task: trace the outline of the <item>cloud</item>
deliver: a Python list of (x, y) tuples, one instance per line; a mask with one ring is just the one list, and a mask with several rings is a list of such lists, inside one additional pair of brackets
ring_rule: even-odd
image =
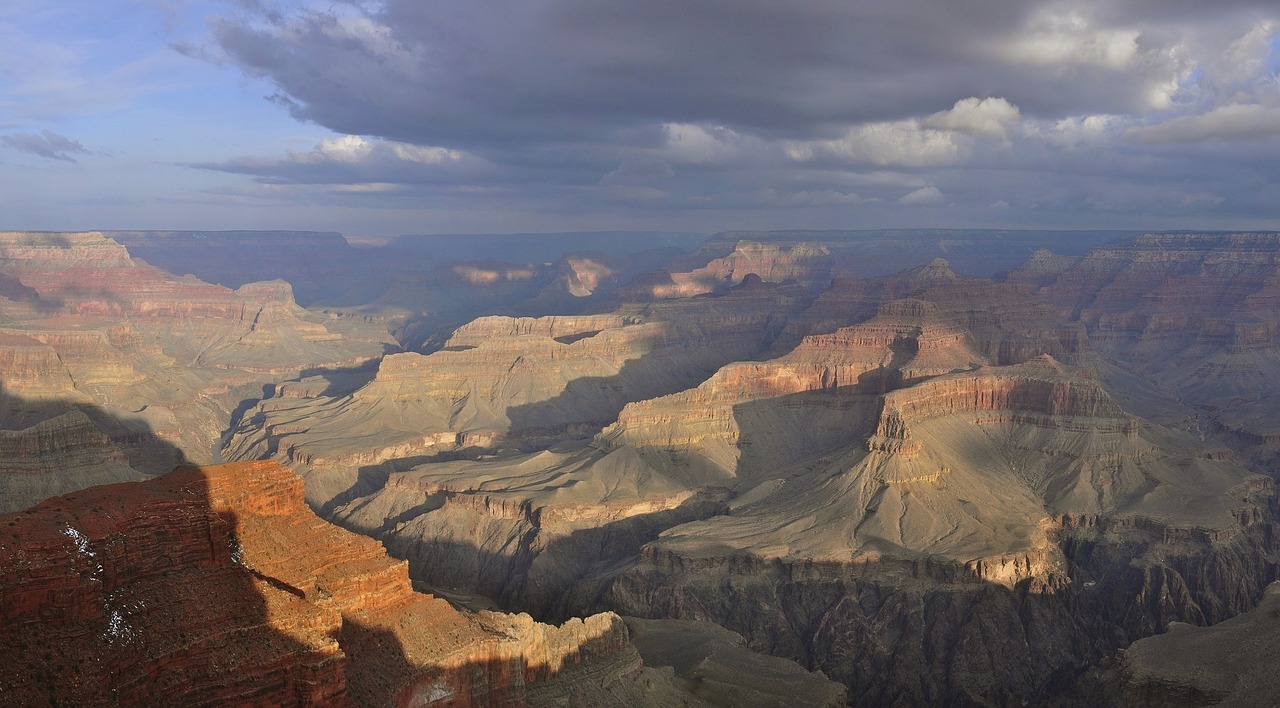
[(1280, 105), (1234, 104), (1215, 108), (1203, 114), (1180, 116), (1155, 125), (1130, 127), (1123, 135), (1128, 139), (1148, 144), (1193, 143), (1214, 140), (1227, 140), (1242, 141), (1269, 138), (1280, 135)]
[(277, 86), (282, 103), (297, 116), (339, 132), (461, 148), (493, 158), (497, 149), (573, 141), (644, 145), (662, 137), (653, 130), (664, 124), (718, 126), (744, 134), (805, 140), (831, 138), (856, 125), (893, 122), (929, 114), (963, 96), (1002, 96), (1005, 102), (1037, 115), (1148, 110), (1148, 98), (1186, 68), (1176, 50), (1183, 38), (1141, 33), (1136, 22), (1111, 26), (1086, 12), (1057, 15), (1018, 0), (992, 0), (978, 8), (919, 2), (836, 3), (805, 0), (780, 5), (769, 0), (628, 3), (623, 0), (494, 0), (480, 9), (468, 0), (440, 0), (425, 6), (416, 0), (386, 0), (368, 3), (336, 3), (323, 11), (303, 10), (282, 18), (226, 17), (216, 22), (214, 40), (224, 59)]
[(1042, 125), (1027, 125), (1028, 135), (1044, 141), (1051, 146), (1073, 150), (1081, 147), (1100, 145), (1111, 139), (1117, 124), (1121, 122), (1120, 117), (1108, 115), (1086, 115), (1070, 117)]
[(933, 129), (958, 131), (963, 133), (996, 136), (1005, 139), (1007, 129), (1019, 123), (1020, 113), (1018, 107), (1001, 98), (982, 98), (971, 97), (957, 101), (951, 110), (934, 113), (922, 123), (924, 127)]
[(903, 208), (947, 203), (947, 213), (1012, 223), (1075, 222), (1139, 213), (1161, 203), (1160, 215), (1226, 213), (1233, 205), (1259, 212), (1280, 169), (1247, 147), (1273, 138), (1280, 85), (1271, 66), (1280, 10), (1265, 0), (1224, 0), (1223, 4), (1033, 0), (991, 0), (977, 6), (910, 0), (834, 3), (827, 0), (652, 0), (490, 0), (481, 6), (466, 0), (340, 0), (291, 6), (246, 2), (212, 20), (206, 44), (182, 47), (185, 54), (227, 64), (269, 85), (274, 103), (298, 119), (338, 135), (308, 151), (201, 163), (200, 167), (248, 175), (285, 190), (329, 189), (352, 199), (457, 199), (459, 210), (515, 203), (544, 213), (667, 216), (698, 224), (713, 209), (823, 214), (836, 227), (851, 215), (891, 217)]
[(907, 206), (933, 205), (940, 204), (946, 201), (942, 193), (935, 186), (927, 186), (911, 192), (898, 199), (898, 203)]
[(924, 128), (917, 120), (891, 122), (875, 122), (850, 129), (844, 136), (833, 140), (789, 143), (786, 149), (792, 160), (804, 161), (826, 156), (847, 163), (859, 163), (882, 166), (914, 167), (954, 163), (961, 156), (962, 150), (949, 132)]
[(1259, 20), (1241, 35), (1230, 42), (1223, 51), (1206, 54), (1200, 65), (1203, 71), (1203, 80), (1206, 85), (1222, 91), (1231, 91), (1241, 86), (1246, 85), (1269, 73), (1268, 62), (1272, 55), (1276, 32), (1276, 24), (1269, 20)]
[(853, 192), (843, 192), (835, 189), (819, 190), (803, 190), (781, 194), (777, 189), (769, 188), (758, 191), (755, 196), (762, 204), (770, 206), (797, 207), (830, 206), (842, 206), (863, 204), (873, 200), (869, 200)]
[(47, 159), (58, 160), (69, 162), (78, 162), (73, 155), (80, 154), (88, 155), (90, 151), (77, 141), (46, 129), (39, 134), (25, 133), (21, 132), (0, 136), (0, 140), (11, 148), (43, 157)]
[[(469, 175), (475, 176), (485, 170), (484, 162), (457, 150), (354, 136), (341, 136), (322, 141), (309, 151), (287, 151), (283, 157), (273, 158), (245, 157), (214, 163), (194, 163), (189, 166), (204, 169), (252, 175), (265, 181), (281, 183), (371, 185), (394, 183), (422, 183), (458, 180)], [(367, 191), (386, 191), (371, 188)]]
[(1132, 28), (1097, 27), (1085, 15), (1075, 11), (1063, 13), (1051, 10), (1031, 19), (1024, 31), (1009, 38), (998, 51), (1011, 61), (1058, 68), (1073, 66), (1094, 66), (1113, 69), (1122, 69), (1134, 62), (1139, 56), (1140, 50), (1138, 40), (1140, 32)]

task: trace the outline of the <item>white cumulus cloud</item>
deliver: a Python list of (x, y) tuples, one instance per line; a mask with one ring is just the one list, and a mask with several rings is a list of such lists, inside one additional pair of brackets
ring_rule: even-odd
[(911, 192), (899, 198), (898, 203), (904, 205), (910, 206), (933, 205), (944, 203), (945, 198), (941, 192), (935, 186), (926, 186)]
[(1005, 138), (1008, 128), (1017, 124), (1020, 118), (1020, 109), (1002, 97), (983, 98), (971, 97), (956, 102), (952, 109), (932, 114), (922, 123), (925, 128), (957, 131), (962, 133), (988, 135)]

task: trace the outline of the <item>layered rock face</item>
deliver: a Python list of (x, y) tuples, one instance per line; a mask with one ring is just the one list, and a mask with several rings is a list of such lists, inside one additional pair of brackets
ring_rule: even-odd
[(226, 448), (232, 459), (270, 457), (295, 465), (307, 476), (309, 496), (319, 507), (356, 483), (352, 468), (473, 447), (495, 449), (501, 446), (545, 446), (556, 440), (587, 437), (614, 419), (626, 402), (687, 388), (726, 362), (751, 356), (765, 348), (782, 325), (784, 315), (802, 302), (793, 289), (763, 286), (741, 288), (720, 298), (629, 307), (608, 315), (531, 318), (485, 317), (458, 329), (441, 350), (429, 355), (401, 354), (384, 358), (372, 383), (345, 397), (269, 398), (251, 412)]
[[(330, 331), (323, 320), (294, 305), (291, 286), (284, 281), (245, 284), (235, 291), (190, 277), (176, 278), (146, 264), (133, 260), (123, 246), (97, 233), (41, 234), (8, 232), (0, 234), (0, 270), (38, 293), (41, 310), (60, 315), (68, 328), (82, 329), (108, 322), (118, 327), (120, 318), (126, 318), (145, 340), (159, 344), (167, 353), (195, 366), (229, 367), (266, 372), (296, 370), (310, 366), (346, 364), (367, 359), (381, 351), (382, 337), (370, 330), (348, 343), (340, 332)], [(38, 319), (27, 328), (49, 330)]]
[[(785, 250), (800, 244), (819, 244), (836, 259), (838, 275), (862, 277), (880, 277), (918, 266), (936, 258), (944, 258), (957, 266), (962, 272), (986, 277), (1018, 266), (1038, 249), (1053, 248), (1070, 255), (1081, 255), (1092, 247), (1103, 245), (1120, 236), (1121, 232), (1016, 231), (944, 229), (887, 229), (856, 231), (733, 231), (716, 234), (704, 243), (699, 251), (713, 259), (730, 253), (739, 242), (750, 241)], [(705, 264), (709, 258), (701, 256), (695, 267)], [(685, 266), (677, 269), (685, 273), (689, 268)]]
[[(1277, 573), (1275, 486), (1184, 421), (1183, 430), (1155, 425), (1185, 417), (1176, 400), (1225, 369), (1201, 366), (1201, 350), (1247, 357), (1268, 372), (1269, 331), (1246, 317), (1227, 330), (1194, 313), (1236, 302), (1258, 314), (1272, 310), (1267, 274), (1193, 255), (1162, 258), (1157, 250), (1204, 251), (1198, 238), (1058, 256), (1042, 251), (1004, 283), (962, 276), (941, 259), (885, 277), (849, 278), (847, 254), (889, 243), (886, 236), (839, 245), (798, 235), (768, 245), (729, 239), (663, 275), (621, 289), (633, 302), (604, 315), (487, 316), (456, 327), (427, 354), (395, 354), (339, 393), (330, 374), (288, 382), (245, 414), (223, 450), (236, 457), (271, 457), (292, 464), (306, 477), (308, 502), (332, 520), (384, 541), (417, 582), (558, 620), (596, 610), (713, 621), (739, 632), (750, 645), (838, 677), (856, 702), (1009, 704), (1064, 699), (1091, 665), (1132, 640), (1163, 630), (1171, 621), (1216, 622), (1250, 608)], [(520, 290), (521, 305), (593, 300), (622, 280), (605, 260), (582, 257), (525, 276), (518, 265), (451, 264), (450, 276), (467, 287)], [(685, 685), (716, 684), (718, 648), (702, 658), (669, 658)], [(1268, 401), (1240, 381), (1231, 389), (1242, 417)], [(835, 283), (809, 304), (806, 288), (825, 279)], [(763, 281), (797, 279), (789, 291)], [(1200, 284), (1187, 297), (1177, 279)], [(1233, 282), (1257, 282), (1244, 296)], [(1249, 247), (1227, 238), (1222, 251)]]
[[(550, 262), (523, 263), (498, 260), (442, 262), (429, 270), (415, 269), (399, 272), (404, 264), (390, 270), (388, 290), (375, 300), (345, 311), (387, 322), (404, 348), (429, 352), (438, 349), (456, 328), (482, 315), (520, 316), (567, 315), (608, 311), (617, 306), (613, 291), (639, 274), (661, 266), (671, 257), (672, 251), (641, 251), (625, 257), (594, 252), (569, 252)], [(419, 259), (432, 258), (431, 254), (413, 254)]]
[(1261, 443), (1280, 431), (1273, 423), (1280, 358), (1276, 344), (1280, 321), (1280, 233), (1209, 234), (1169, 233), (1148, 234), (1071, 259), (1042, 252), (1008, 276), (1010, 281), (1028, 283), (1038, 294), (1085, 324), (1099, 353), (1145, 378), (1158, 382), (1168, 395), (1211, 416), (1214, 421)]
[(804, 471), (794, 468), (773, 482), (759, 478), (721, 515), (669, 529), (645, 547), (637, 562), (610, 584), (602, 604), (628, 613), (715, 621), (746, 636), (753, 647), (796, 659), (849, 685), (853, 700), (873, 703), (1016, 702), (1055, 694), (1061, 682), (1129, 640), (1158, 630), (1171, 620), (1214, 621), (1248, 608), (1276, 572), (1274, 484), (1229, 461), (1198, 455), (1189, 436), (1139, 423), (1118, 409), (1094, 381), (1044, 358), (1013, 367), (992, 367), (928, 379), (885, 395), (873, 423), (852, 424), (853, 429), (873, 429), (860, 447), (833, 451)]
[(587, 308), (610, 309), (602, 306), (605, 300), (616, 303), (615, 291), (639, 276), (661, 269), (680, 252), (671, 249), (645, 251), (623, 257), (593, 252), (579, 253), (567, 253), (550, 265), (549, 274), (554, 274), (554, 279), (540, 291), (527, 305), (532, 311), (570, 313), (587, 311)]
[(813, 675), (805, 672), (794, 663), (748, 651), (741, 636), (710, 623), (678, 620), (648, 620), (628, 617), (626, 623), (631, 636), (647, 665), (672, 667), (677, 676), (693, 686), (694, 693), (708, 702), (738, 706), (842, 706), (847, 703), (844, 688), (832, 682), (814, 682)]
[[(444, 263), (476, 262), (497, 259), (539, 264), (550, 263), (570, 252), (581, 254), (575, 258), (607, 264), (610, 270), (623, 273), (620, 283), (629, 279), (636, 271), (652, 269), (671, 256), (695, 248), (702, 239), (692, 234), (546, 234), (532, 235), (404, 236), (387, 241), (347, 238), (332, 232), (266, 231), (112, 231), (104, 234), (127, 247), (133, 255), (175, 274), (191, 273), (207, 282), (235, 288), (250, 282), (282, 279), (290, 282), (302, 306), (335, 308), (365, 305), (382, 297), (401, 276), (413, 276), (399, 282), (411, 288), (424, 269)], [(558, 264), (544, 274), (570, 275), (575, 270), (596, 270), (590, 265)], [(596, 285), (610, 286), (606, 275)], [(6, 292), (0, 280), (0, 296)], [(444, 277), (436, 282), (447, 287)], [(634, 262), (639, 270), (629, 270)], [(471, 317), (484, 313), (473, 311)]]
[[(32, 494), (68, 491), (79, 474), (87, 485), (165, 472), (180, 460), (175, 449), (193, 461), (213, 461), (220, 432), (247, 398), (262, 397), (263, 387), (304, 370), (355, 366), (382, 354), (390, 338), (375, 325), (325, 318), (296, 306), (290, 285), (283, 281), (243, 284), (235, 291), (187, 277), (177, 278), (135, 259), (120, 244), (97, 233), (0, 233), (0, 274), (27, 291), (23, 298), (0, 300), (0, 413), (0, 429), (21, 431), (74, 409), (84, 412), (117, 452), (122, 448), (135, 475), (114, 467), (104, 477), (89, 469), (85, 455), (65, 460), (51, 450), (39, 461), (25, 460), (7, 485), (12, 495), (0, 505), (9, 510), (39, 500)], [(34, 469), (45, 469), (50, 475), (34, 475)]]
[(968, 347), (965, 333), (946, 322), (931, 302), (904, 300), (881, 306), (879, 314), (862, 323), (827, 334), (807, 336), (785, 356), (762, 362), (736, 362), (723, 368), (697, 388), (629, 405), (621, 411), (617, 422), (602, 434), (602, 445), (633, 448), (653, 466), (695, 484), (709, 484), (742, 476), (752, 478), (756, 470), (776, 469), (848, 444), (859, 417), (874, 407), (874, 395), (907, 382), (982, 365), (986, 360)]
[(1274, 656), (1280, 641), (1280, 585), (1271, 584), (1257, 608), (1211, 627), (1199, 627), (1178, 623), (1171, 624), (1167, 633), (1140, 640), (1129, 646), (1110, 668), (1110, 677), (1117, 699), (1114, 704), (1138, 707), (1154, 706), (1212, 706), (1229, 705), (1250, 706), (1275, 705), (1280, 699), (1280, 683), (1274, 670)]
[(97, 705), (144, 702), (190, 705), (245, 703), (281, 705), (505, 705), (697, 703), (658, 673), (643, 667), (620, 619), (606, 613), (551, 628), (521, 616), (458, 613), (446, 601), (412, 592), (404, 563), (387, 557), (379, 543), (330, 526), (305, 509), (300, 479), (272, 462), (185, 469), (146, 483), (100, 487), (46, 502), (23, 513), (0, 517), (0, 558), (6, 570), (1, 577), (0, 699), (12, 706), (51, 702)]
[[(71, 398), (107, 388), (137, 383), (142, 377), (124, 352), (128, 347), (138, 342), (139, 336), (136, 330), (126, 322), (96, 325), (90, 320), (72, 317), (54, 317), (40, 320), (27, 329), (0, 329), (0, 351), (19, 351), (32, 346), (31, 340), (41, 348), (40, 362), (12, 361), (12, 367), (6, 370), (5, 382), (11, 392), (35, 398)], [(37, 380), (28, 382), (33, 375)]]
[(826, 334), (867, 319), (887, 303), (907, 297), (933, 303), (940, 318), (967, 333), (970, 345), (995, 364), (1015, 364), (1045, 353), (1070, 362), (1090, 349), (1083, 325), (1069, 322), (1048, 304), (1031, 294), (1029, 285), (995, 282), (986, 279), (957, 274), (946, 260), (938, 258), (924, 265), (904, 270), (887, 277), (867, 279), (838, 278), (803, 312), (791, 319), (772, 349), (779, 354), (785, 353), (807, 335)]
[(72, 410), (20, 430), (0, 430), (0, 513), (19, 511), (50, 497), (91, 486), (143, 479), (144, 475), (130, 466), (122, 446), (109, 438), (80, 410)]
[[(628, 404), (590, 444), (421, 464), (396, 472), (332, 506), (334, 520), (385, 540), (422, 581), (557, 618), (592, 609), (617, 608), (633, 614), (714, 621), (742, 633), (752, 646), (821, 669), (851, 687), (853, 699), (873, 702), (1022, 701), (1058, 695), (1080, 671), (1131, 639), (1157, 631), (1171, 620), (1213, 621), (1248, 608), (1276, 571), (1274, 485), (1220, 454), (1203, 452), (1191, 436), (1137, 420), (1114, 403), (1097, 377), (1044, 355), (1047, 350), (1086, 360), (1089, 345), (1079, 329), (1030, 299), (1027, 285), (965, 281), (932, 262), (912, 297), (878, 305), (877, 314), (857, 324), (803, 337), (786, 355), (767, 361), (730, 363), (696, 388)], [(458, 348), (513, 335), (574, 336), (570, 322), (485, 320), (459, 332)], [(813, 322), (834, 321), (839, 309), (834, 298)]]
[(15, 332), (0, 332), (0, 369), (5, 372), (4, 385), (8, 390), (26, 396), (42, 398), (61, 396), (75, 396), (74, 383), (54, 348), (33, 337)]
[(318, 302), (330, 305), (342, 303), (365, 303), (386, 291), (388, 273), (408, 268), (405, 259), (379, 249), (356, 249), (337, 232), (261, 231), (147, 231), (143, 232), (104, 232), (105, 236), (125, 246), (134, 256), (174, 274), (192, 274), (204, 281), (234, 289), (252, 282), (283, 280), (290, 283), (300, 303), (306, 305)]
[[(942, 260), (886, 278), (838, 281), (807, 310), (772, 320), (738, 313), (725, 325), (770, 332), (753, 346), (781, 354), (770, 360), (729, 362), (698, 385), (622, 404), (638, 392), (615, 360), (624, 397), (598, 398), (589, 365), (654, 342), (644, 361), (664, 362), (675, 343), (703, 342), (686, 327), (694, 312), (723, 322), (732, 298), (771, 292), (761, 278), (749, 277), (728, 297), (673, 300), (592, 317), (482, 318), (457, 330), (442, 350), (427, 357), (389, 357), (369, 390), (343, 398), (280, 399), (233, 440), (275, 453), (319, 448), (305, 436), (347, 447), (366, 419), (343, 407), (365, 396), (427, 410), (449, 425), (439, 438), (357, 460), (364, 468), (311, 500), (342, 525), (381, 538), (421, 582), (556, 619), (609, 607), (644, 616), (710, 620), (740, 632), (752, 646), (821, 669), (850, 687), (854, 701), (917, 703), (969, 701), (1008, 703), (1060, 695), (1079, 672), (1131, 639), (1158, 631), (1171, 620), (1214, 621), (1249, 608), (1276, 570), (1274, 486), (1186, 433), (1146, 423), (1112, 401), (1101, 378), (1073, 364), (1099, 362), (1082, 328), (1035, 299), (1027, 283), (994, 283), (958, 275)], [(518, 400), (538, 402), (538, 421), (592, 421), (585, 429), (560, 428), (562, 442), (552, 446), (492, 403)], [(296, 405), (334, 412), (325, 436), (302, 430), (314, 416), (272, 417)], [(531, 373), (565, 377), (543, 392)], [(617, 419), (589, 440), (584, 436), (612, 414)], [(792, 346), (771, 345), (778, 332), (796, 339)]]

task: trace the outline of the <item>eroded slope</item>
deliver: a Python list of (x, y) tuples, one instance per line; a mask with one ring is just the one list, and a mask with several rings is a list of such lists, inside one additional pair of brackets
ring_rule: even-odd
[[(273, 462), (259, 462), (186, 469), (143, 483), (99, 487), (48, 501), (24, 513), (0, 517), (1, 598), (0, 699), (14, 706), (50, 702), (98, 705), (144, 702), (190, 705), (253, 703), (277, 705), (703, 705), (668, 674), (644, 668), (621, 620), (608, 613), (554, 627), (494, 612), (461, 613), (443, 600), (412, 591), (404, 562), (389, 559), (378, 542), (340, 530), (316, 517), (303, 504), (301, 480)], [(821, 677), (810, 677), (795, 684), (820, 693)]]

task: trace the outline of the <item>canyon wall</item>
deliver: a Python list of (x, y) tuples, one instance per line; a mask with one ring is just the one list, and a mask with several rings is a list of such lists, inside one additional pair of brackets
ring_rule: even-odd
[(189, 468), (143, 483), (98, 487), (47, 501), (25, 512), (0, 517), (1, 598), (0, 699), (15, 706), (57, 701), (92, 706), (155, 701), (176, 704), (247, 703), (281, 705), (555, 705), (566, 703), (645, 705), (656, 698), (665, 703), (698, 703), (658, 672), (644, 668), (620, 618), (607, 613), (548, 627), (523, 616), (460, 613), (443, 600), (411, 590), (405, 562), (389, 559), (378, 542), (339, 530), (314, 516), (303, 504), (301, 480), (273, 462)]

